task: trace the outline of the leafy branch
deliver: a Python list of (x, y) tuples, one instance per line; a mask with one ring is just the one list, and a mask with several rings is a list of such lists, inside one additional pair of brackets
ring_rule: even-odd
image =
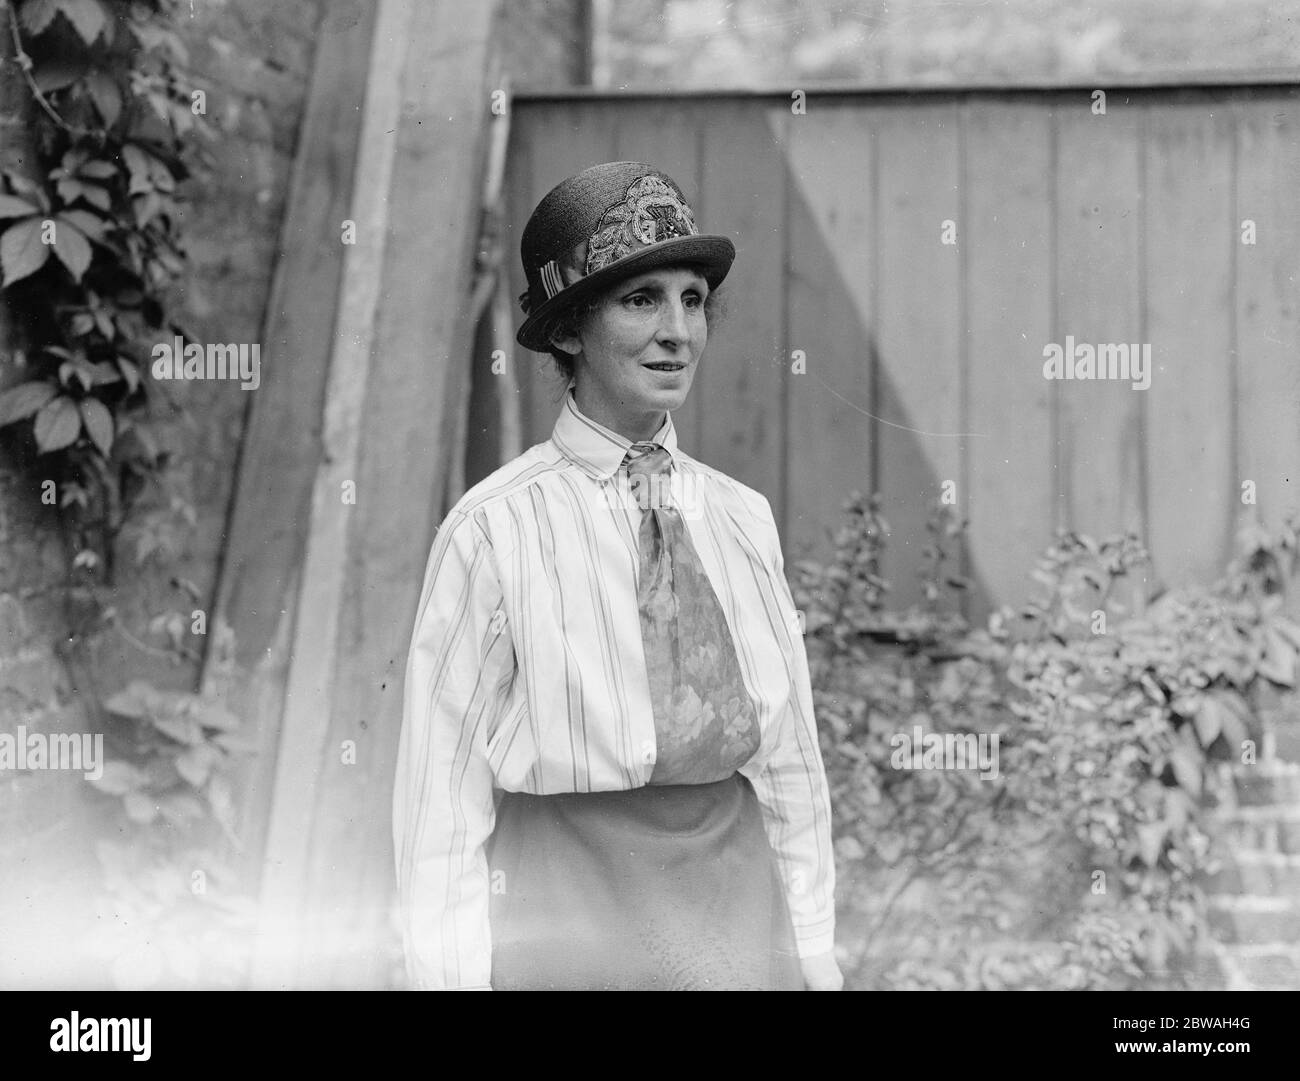
[(20, 0), (3, 11), (24, 82), (40, 111), (33, 115), (34, 164), (30, 171), (6, 169), (0, 182), (0, 281), (25, 347), (11, 358), (22, 379), (0, 394), (0, 427), (15, 431), (26, 460), (56, 487), (58, 504), (78, 551), (93, 554), (74, 563), (74, 570), (97, 570), (111, 582), (114, 543), (132, 508), (155, 484), (168, 463), (151, 430), (149, 383), (144, 373), (154, 340), (185, 333), (167, 313), (167, 291), (186, 268), (179, 230), (182, 184), (191, 174), (192, 136), (209, 134), (201, 98), (191, 96), (184, 45), (168, 25), (174, 0)]

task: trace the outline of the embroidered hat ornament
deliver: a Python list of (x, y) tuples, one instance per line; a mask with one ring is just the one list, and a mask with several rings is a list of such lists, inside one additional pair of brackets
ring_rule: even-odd
[(711, 290), (724, 280), (736, 255), (734, 245), (727, 237), (700, 234), (693, 214), (680, 188), (670, 177), (649, 164), (638, 162), (613, 162), (593, 166), (558, 184), (541, 200), (526, 224), (521, 240), (521, 256), (528, 286), (519, 299), (527, 318), (516, 335), (519, 344), (541, 353), (550, 349), (549, 335), (558, 317), (577, 302), (588, 299), (622, 279), (663, 266), (698, 265)]

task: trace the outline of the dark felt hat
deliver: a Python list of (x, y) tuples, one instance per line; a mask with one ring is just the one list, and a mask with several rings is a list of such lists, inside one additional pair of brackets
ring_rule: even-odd
[(638, 162), (613, 162), (593, 166), (560, 183), (541, 200), (528, 221), (521, 238), (521, 256), (528, 286), (519, 302), (528, 316), (516, 335), (519, 344), (542, 353), (549, 348), (548, 334), (557, 316), (574, 303), (592, 297), (619, 280), (664, 265), (696, 264), (712, 290), (723, 281), (735, 257), (733, 241), (723, 236), (701, 235), (681, 189), (671, 178), (651, 165)]

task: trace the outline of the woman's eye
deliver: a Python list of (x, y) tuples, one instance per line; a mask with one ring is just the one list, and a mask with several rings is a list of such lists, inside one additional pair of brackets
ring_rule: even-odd
[(638, 293), (629, 296), (624, 300), (629, 306), (636, 307), (645, 307), (651, 303), (650, 299), (647, 295)]
[(703, 299), (697, 294), (690, 294), (683, 298), (683, 303), (686, 308), (693, 310), (700, 308), (703, 304)]

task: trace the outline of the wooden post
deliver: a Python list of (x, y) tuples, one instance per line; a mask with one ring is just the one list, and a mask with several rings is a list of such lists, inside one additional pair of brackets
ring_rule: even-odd
[[(257, 987), (379, 987), (389, 983), (399, 961), (392, 925), (391, 783), (399, 732), (406, 651), (433, 528), (443, 515), (462, 391), (470, 370), (469, 289), (472, 283), (490, 106), (488, 55), (496, 5), (462, 0), (379, 0), (369, 62), (349, 217), (356, 225), (356, 244), (345, 246), (337, 294), (315, 298), (316, 318), (333, 325), (332, 347), (321, 403), (321, 443), (300, 528), (306, 527), (294, 588), (289, 592), (282, 712), (261, 872), (261, 921), (253, 983)], [(276, 517), (246, 527), (265, 535)], [(227, 615), (239, 637), (237, 611)]]
[(256, 887), (276, 759), (313, 484), (323, 454), (322, 429), (326, 383), (334, 341), (334, 317), (344, 262), (343, 221), (349, 219), (361, 121), (374, 23), (374, 7), (333, 0), (321, 18), (312, 77), (300, 133), (262, 339), (262, 385), (252, 393), (211, 624), (217, 642), (233, 631), (233, 650), (227, 666), (218, 648), (205, 657), (204, 690), (221, 696), (243, 723), (256, 751), (235, 781), (244, 875), (248, 887)]

